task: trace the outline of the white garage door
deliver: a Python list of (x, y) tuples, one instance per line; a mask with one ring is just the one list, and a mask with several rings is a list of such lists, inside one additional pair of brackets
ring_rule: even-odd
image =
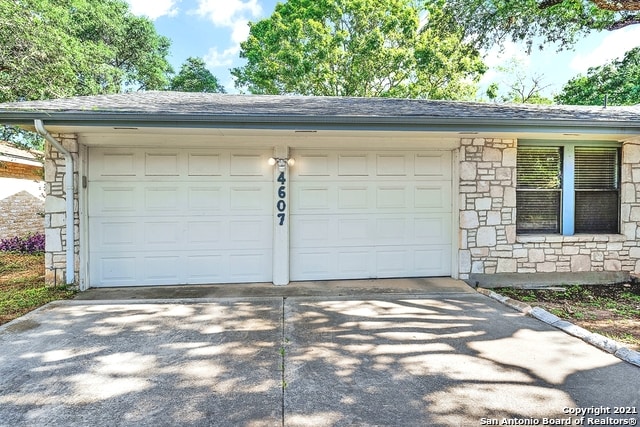
[(326, 152), (307, 150), (294, 152), (295, 166), (291, 168), (291, 280), (446, 276), (451, 274), (452, 215), (451, 196), (451, 151), (420, 152), (412, 151), (346, 152)]
[(89, 151), (88, 213), (89, 219), (89, 286), (111, 286), (214, 283), (268, 281), (272, 279), (272, 193), (273, 168), (267, 163), (270, 154), (254, 150), (216, 150), (112, 149), (94, 148)]

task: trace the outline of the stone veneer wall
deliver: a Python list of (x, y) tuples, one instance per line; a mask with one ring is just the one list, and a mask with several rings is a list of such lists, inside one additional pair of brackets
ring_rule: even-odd
[(473, 274), (518, 273), (538, 273), (626, 271), (632, 273), (640, 271), (640, 248), (637, 242), (640, 232), (640, 141), (628, 142), (623, 145), (621, 182), (621, 234), (564, 236), (552, 234), (536, 235), (516, 235), (516, 176), (517, 140), (509, 140), (476, 138), (461, 140), (460, 169), (460, 200), (459, 273), (461, 279), (468, 279)]
[[(45, 205), (45, 234), (46, 238), (45, 261), (45, 282), (50, 285), (58, 285), (66, 283), (66, 208), (64, 183), (65, 169), (65, 157), (47, 142), (45, 146), (45, 190), (46, 194)], [(62, 143), (65, 148), (71, 152), (74, 162), (74, 210), (75, 263), (76, 284), (79, 271), (79, 213), (78, 190), (78, 157), (79, 147), (76, 135), (58, 134), (51, 135)]]

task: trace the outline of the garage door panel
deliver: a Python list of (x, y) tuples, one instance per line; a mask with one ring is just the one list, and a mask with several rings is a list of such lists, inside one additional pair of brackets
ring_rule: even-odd
[(329, 209), (330, 205), (331, 190), (326, 187), (310, 186), (306, 185), (298, 186), (293, 183), (290, 185), (296, 197), (292, 199), (292, 209), (297, 209), (309, 211), (314, 210), (325, 210)]
[(414, 243), (423, 242), (430, 244), (450, 244), (451, 240), (450, 232), (451, 228), (451, 219), (452, 218), (440, 215), (436, 215), (429, 217), (416, 217), (414, 220), (413, 235), (414, 239)]
[(449, 255), (451, 252), (451, 245), (433, 245), (428, 249), (417, 249), (413, 251), (414, 270), (418, 275), (425, 276), (437, 276), (448, 275), (449, 269), (444, 267), (450, 259)]
[[(357, 278), (368, 277), (370, 276), (371, 252), (368, 248), (350, 248), (347, 250), (341, 250), (336, 254), (337, 270), (340, 277), (347, 278)], [(325, 277), (327, 278), (331, 276), (331, 271), (325, 271)]]
[(191, 247), (208, 247), (221, 245), (228, 236), (224, 231), (225, 229), (225, 221), (221, 220), (191, 221), (187, 221), (187, 233), (186, 233), (188, 245)]
[(225, 257), (221, 254), (213, 254), (209, 255), (191, 255), (186, 257), (187, 263), (187, 282), (192, 283), (205, 282), (203, 281), (219, 282), (228, 276), (229, 265), (225, 263)]
[(151, 256), (143, 257), (143, 269), (144, 273), (143, 280), (144, 283), (162, 283), (166, 282), (175, 283), (180, 283), (179, 271), (181, 271), (180, 264), (180, 256), (162, 255)]
[(257, 177), (264, 176), (269, 176), (272, 170), (268, 165), (266, 156), (261, 154), (233, 154), (232, 152), (230, 160), (230, 176), (236, 177), (241, 176)]
[(376, 190), (376, 206), (378, 209), (389, 210), (391, 209), (396, 210), (400, 209), (404, 210), (407, 205), (407, 187), (400, 185), (396, 185), (394, 186), (379, 186)]
[(438, 180), (443, 180), (447, 181), (452, 179), (451, 170), (451, 153), (447, 151), (448, 152), (422, 153), (417, 153), (414, 158), (414, 175), (421, 179), (425, 179), (432, 178)]
[(193, 213), (198, 212), (202, 212), (206, 214), (217, 213), (223, 210), (223, 200), (227, 197), (224, 189), (220, 186), (198, 186), (189, 186), (187, 204), (189, 211)]
[(91, 236), (94, 240), (89, 243), (92, 247), (96, 245), (115, 248), (116, 247), (123, 249), (134, 247), (136, 243), (136, 237), (138, 226), (136, 222), (128, 221), (130, 222), (101, 222), (95, 227)]
[(338, 209), (344, 210), (353, 209), (357, 209), (359, 210), (368, 208), (370, 199), (369, 190), (365, 185), (357, 187), (348, 186), (344, 187), (342, 186), (338, 187)]
[(376, 248), (375, 255), (376, 263), (374, 277), (397, 277), (405, 275), (409, 271), (413, 271), (412, 267), (410, 263), (411, 257), (411, 251), (404, 247), (392, 247), (388, 248)]
[(407, 156), (402, 154), (378, 154), (376, 160), (376, 176), (408, 176), (410, 172), (407, 167)]
[(323, 251), (313, 251), (309, 252), (303, 251), (298, 251), (294, 254), (292, 254), (290, 275), (297, 280), (324, 280), (328, 278), (330, 273), (335, 270), (335, 263), (336, 255), (332, 251), (327, 250)]
[(361, 246), (367, 243), (371, 232), (371, 221), (366, 218), (340, 218), (335, 220), (337, 230), (334, 236), (332, 235), (334, 241), (336, 245), (356, 245)]
[(332, 172), (330, 168), (332, 167), (329, 154), (300, 154), (295, 156), (296, 160), (296, 166), (292, 169), (293, 175), (303, 177), (330, 176)]
[(178, 153), (146, 153), (145, 160), (145, 176), (179, 176), (179, 162)]
[(358, 154), (342, 154), (338, 155), (338, 170), (337, 172), (338, 176), (368, 176), (370, 164), (369, 158), (371, 157), (366, 154), (360, 153)]
[(214, 177), (223, 175), (223, 170), (222, 165), (224, 161), (222, 154), (196, 153), (189, 153), (188, 158), (188, 175), (197, 177), (206, 176)]
[(149, 186), (151, 187), (144, 188), (144, 201), (143, 210), (147, 212), (152, 211), (159, 211), (166, 212), (170, 211), (174, 213), (180, 210), (183, 205), (181, 202), (181, 194), (177, 186), (164, 187)]
[[(229, 248), (243, 247), (270, 248), (272, 235), (270, 231), (272, 226), (270, 217), (266, 218), (230, 220), (228, 228), (230, 234), (228, 237)], [(265, 232), (266, 228), (270, 232)]]
[(377, 245), (383, 245), (387, 244), (394, 245), (408, 243), (412, 240), (412, 236), (408, 229), (408, 222), (407, 218), (399, 217), (386, 217), (384, 218), (379, 218), (375, 220), (375, 240)]
[(231, 213), (244, 213), (248, 210), (256, 212), (264, 212), (269, 210), (270, 206), (268, 202), (271, 189), (271, 185), (268, 189), (266, 186), (236, 186), (234, 185), (230, 187), (230, 201), (229, 205)]
[(230, 270), (229, 274), (230, 282), (260, 282), (271, 281), (271, 271), (272, 269), (270, 249), (262, 251), (236, 251), (229, 254), (229, 266)]
[(91, 264), (92, 273), (100, 277), (104, 284), (114, 286), (133, 286), (139, 283), (137, 279), (137, 269), (138, 261), (135, 256), (118, 256), (116, 252), (110, 256), (106, 255), (95, 259)]
[(431, 183), (428, 185), (417, 185), (414, 189), (414, 207), (425, 210), (447, 212), (451, 211), (451, 195), (450, 182), (444, 182), (440, 181), (436, 183)]
[(139, 200), (139, 192), (134, 186), (126, 185), (110, 185), (100, 185), (90, 190), (90, 197), (93, 202), (93, 206), (95, 210), (102, 213), (133, 212), (137, 211), (137, 200)]
[(177, 221), (141, 221), (144, 229), (144, 247), (147, 249), (153, 249), (159, 246), (162, 248), (168, 246), (176, 248), (180, 245), (183, 235), (181, 231), (181, 223)]
[(95, 152), (92, 156), (92, 168), (90, 172), (89, 179), (95, 179), (101, 177), (133, 177), (139, 174), (139, 157), (137, 153), (128, 150), (123, 152), (114, 151), (106, 152)]

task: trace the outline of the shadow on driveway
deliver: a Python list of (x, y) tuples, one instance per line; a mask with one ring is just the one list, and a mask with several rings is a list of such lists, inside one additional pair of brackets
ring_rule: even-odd
[(128, 301), (70, 301), (53, 303), (0, 328), (0, 425), (15, 426), (49, 425), (64, 426), (108, 425), (137, 426), (213, 425), (220, 426), (335, 426), (358, 425), (410, 426), (479, 426), (504, 418), (533, 419), (568, 419), (567, 408), (639, 406), (640, 369), (533, 319), (528, 318), (474, 292), (425, 295), (380, 295), (340, 297), (279, 297)]

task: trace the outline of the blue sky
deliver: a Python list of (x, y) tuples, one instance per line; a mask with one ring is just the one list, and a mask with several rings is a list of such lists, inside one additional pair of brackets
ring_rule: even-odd
[[(158, 32), (172, 40), (170, 60), (177, 73), (185, 59), (191, 56), (202, 57), (210, 70), (230, 93), (235, 91), (229, 69), (243, 64), (239, 56), (239, 43), (247, 38), (249, 20), (254, 22), (271, 15), (278, 0), (128, 0), (133, 13), (149, 17), (154, 23)], [(553, 45), (541, 52), (534, 52), (530, 55), (524, 54), (524, 47), (508, 43), (502, 47), (502, 54), (496, 48), (487, 53), (485, 61), (491, 68), (480, 83), (483, 87), (494, 81), (500, 83), (508, 78), (496, 71), (495, 67), (514, 57), (518, 59), (526, 69), (529, 76), (542, 75), (544, 83), (549, 85), (544, 94), (549, 96), (560, 90), (565, 82), (579, 73), (585, 74), (589, 67), (601, 65), (614, 58), (622, 57), (627, 50), (640, 45), (640, 26), (633, 26), (622, 30), (591, 35), (580, 42), (573, 51), (557, 53)]]

